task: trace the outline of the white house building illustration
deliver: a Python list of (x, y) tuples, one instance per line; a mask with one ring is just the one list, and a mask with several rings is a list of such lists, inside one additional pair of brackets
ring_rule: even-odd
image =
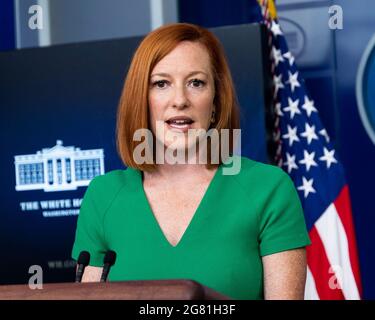
[(81, 150), (72, 146), (67, 147), (63, 146), (63, 141), (57, 140), (56, 145), (51, 148), (45, 148), (35, 154), (27, 155), (18, 155), (14, 157), (15, 159), (16, 190), (21, 191), (42, 189), (48, 192), (74, 190), (82, 186), (87, 186), (92, 179), (96, 176), (104, 174), (104, 149)]

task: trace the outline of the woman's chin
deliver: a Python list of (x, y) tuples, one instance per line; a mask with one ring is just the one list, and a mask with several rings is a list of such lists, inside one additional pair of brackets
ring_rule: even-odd
[(192, 145), (188, 143), (187, 138), (178, 138), (173, 142), (169, 142), (169, 143), (165, 141), (164, 145), (167, 152), (169, 150), (170, 152), (174, 151), (175, 153), (178, 152), (187, 152), (187, 151), (191, 146)]

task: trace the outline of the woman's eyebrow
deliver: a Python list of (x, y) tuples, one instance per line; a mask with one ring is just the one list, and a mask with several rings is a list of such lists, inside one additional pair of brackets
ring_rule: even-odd
[[(200, 73), (206, 75), (207, 77), (207, 73), (203, 71), (193, 71), (189, 73), (186, 77), (189, 77), (193, 75), (200, 74)], [(165, 77), (169, 77), (170, 79), (171, 75), (167, 73), (154, 73), (156, 74), (152, 74), (151, 77), (158, 76)]]

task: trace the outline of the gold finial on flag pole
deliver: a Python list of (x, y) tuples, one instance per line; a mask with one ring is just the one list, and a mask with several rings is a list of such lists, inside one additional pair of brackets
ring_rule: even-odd
[(276, 19), (277, 17), (277, 13), (274, 1), (272, 0), (258, 0), (259, 5), (261, 6), (263, 17), (267, 19), (267, 20), (272, 19)]

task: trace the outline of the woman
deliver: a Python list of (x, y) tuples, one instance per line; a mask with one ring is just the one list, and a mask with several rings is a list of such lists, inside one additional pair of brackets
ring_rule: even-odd
[[(222, 47), (212, 33), (198, 26), (187, 24), (171, 24), (153, 31), (142, 41), (133, 58), (125, 83), (119, 105), (117, 121), (117, 138), (119, 154), (128, 168), (110, 172), (93, 180), (89, 186), (82, 203), (72, 255), (76, 260), (81, 250), (88, 250), (91, 255), (90, 266), (86, 268), (83, 281), (99, 281), (104, 253), (110, 249), (117, 253), (117, 260), (109, 276), (111, 281), (173, 279), (192, 279), (234, 299), (303, 299), (306, 270), (305, 247), (309, 242), (301, 206), (293, 184), (287, 175), (279, 168), (259, 163), (246, 158), (220, 156), (219, 164), (215, 164), (210, 151), (207, 164), (197, 161), (202, 149), (191, 156), (184, 154), (180, 159), (187, 160), (185, 164), (155, 161), (158, 156), (151, 147), (161, 145), (165, 156), (171, 146), (177, 151), (196, 150), (195, 139), (186, 139), (190, 130), (229, 129), (231, 133), (239, 127), (238, 109), (232, 80)], [(233, 159), (240, 160), (241, 168), (237, 174), (224, 174), (224, 170)], [(151, 129), (152, 138), (141, 141), (133, 138), (138, 129)], [(144, 141), (152, 151), (145, 150), (141, 157), (135, 151)], [(223, 149), (218, 141), (212, 148)], [(233, 144), (229, 142), (229, 152), (233, 153)]]

